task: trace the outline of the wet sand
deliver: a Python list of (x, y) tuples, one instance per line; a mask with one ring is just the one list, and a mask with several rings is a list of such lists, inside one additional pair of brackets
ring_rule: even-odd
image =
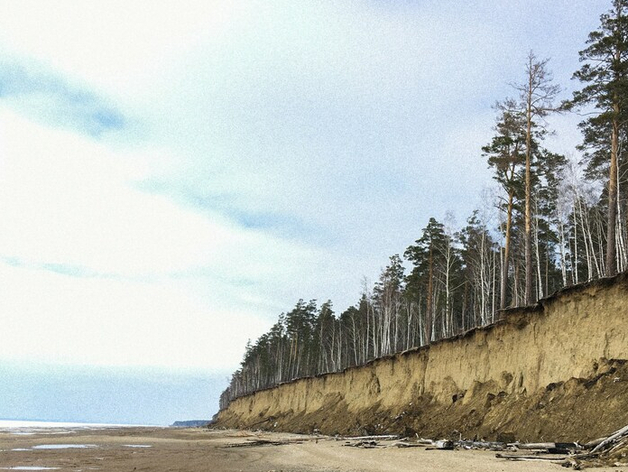
[[(40, 470), (125, 472), (138, 471), (233, 472), (237, 471), (258, 472), (278, 471), (289, 472), (338, 472), (415, 471), (515, 472), (558, 471), (566, 469), (554, 464), (539, 462), (512, 462), (496, 458), (494, 453), (486, 451), (442, 451), (419, 448), (400, 449), (395, 447), (368, 449), (343, 446), (344, 441), (331, 438), (288, 434), (252, 432), (228, 430), (213, 431), (205, 429), (141, 428), (65, 429), (43, 431), (0, 432), (0, 470)], [(596, 471), (623, 470), (618, 468), (596, 469)], [(266, 441), (283, 442), (279, 445), (266, 444)]]

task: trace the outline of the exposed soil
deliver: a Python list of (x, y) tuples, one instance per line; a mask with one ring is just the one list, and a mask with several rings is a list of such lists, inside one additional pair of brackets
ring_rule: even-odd
[(534, 394), (497, 392), (494, 385), (477, 384), (472, 392), (453, 394), (450, 404), (444, 404), (425, 394), (401, 410), (387, 410), (376, 404), (359, 412), (350, 412), (347, 405), (342, 398), (338, 397), (328, 402), (328, 408), (297, 416), (289, 411), (284, 415), (260, 418), (255, 427), (262, 429), (311, 433), (316, 430), (328, 434), (356, 435), (393, 433), (412, 437), (416, 435), (431, 438), (498, 440), (508, 442), (518, 441), (525, 442), (539, 441), (578, 442), (583, 443), (607, 434), (628, 424), (628, 363), (624, 361), (608, 361), (598, 365), (598, 372), (594, 377), (552, 384)]
[(530, 307), (510, 310), (494, 325), (472, 330), (462, 335), (331, 374), (297, 380), (236, 399), (217, 415), (217, 425), (230, 428), (311, 433), (354, 435), (397, 433), (406, 436), (437, 438), (535, 442), (551, 441), (583, 443), (609, 434), (628, 424), (628, 272), (617, 277), (566, 289)]

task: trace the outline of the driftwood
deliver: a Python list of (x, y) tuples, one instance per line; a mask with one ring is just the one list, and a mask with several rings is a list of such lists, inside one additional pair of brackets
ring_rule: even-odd
[(591, 452), (594, 453), (607, 449), (614, 445), (618, 441), (628, 436), (628, 426), (626, 426), (612, 434), (605, 439), (596, 446), (594, 448)]
[(520, 443), (516, 442), (518, 443), (513, 443), (509, 444), (509, 446), (513, 446), (519, 449), (531, 450), (532, 449), (547, 449), (554, 448), (556, 447), (555, 443)]
[(586, 449), (592, 449), (594, 448), (606, 439), (606, 437), (602, 437), (586, 443), (582, 446)]
[(582, 449), (582, 446), (574, 442), (568, 443), (547, 442), (541, 443), (517, 443), (508, 444), (508, 447), (523, 450), (533, 450), (546, 452), (550, 454), (572, 454)]
[(540, 455), (533, 455), (501, 454), (497, 453), (495, 457), (515, 461), (543, 461), (559, 465), (577, 470), (581, 470), (582, 468), (581, 460), (592, 458), (591, 454), (579, 454), (554, 457)]
[(275, 440), (263, 439), (257, 438), (259, 439), (248, 439), (244, 442), (232, 443), (227, 444), (222, 447), (229, 448), (249, 447), (264, 446), (276, 446), (292, 444), (302, 444), (308, 440), (318, 440), (318, 438), (301, 438), (289, 439)]
[[(621, 447), (628, 446), (628, 425), (605, 438), (600, 438), (583, 445), (573, 442), (510, 443), (460, 440), (459, 441), (441, 440), (437, 441), (419, 438), (411, 442), (405, 438), (386, 446), (402, 448), (424, 447), (428, 450), (451, 450), (455, 448), (474, 449), (485, 449), (497, 451), (511, 450), (534, 451), (535, 455), (496, 453), (497, 458), (519, 461), (546, 461), (577, 469), (581, 467), (579, 461), (599, 458), (603, 454), (612, 452)], [(377, 440), (399, 440), (399, 435), (374, 435), (370, 436), (348, 437), (343, 439), (347, 440), (346, 446), (366, 448), (374, 448), (379, 446)], [(260, 442), (269, 443), (269, 441), (261, 441)]]
[(395, 440), (399, 440), (399, 435), (372, 435), (370, 436), (346, 437), (342, 438), (345, 442), (344, 446), (352, 447), (369, 448), (374, 448), (379, 446), (378, 441)]
[[(546, 455), (537, 452), (537, 455), (501, 454), (496, 454), (496, 458), (519, 461), (537, 461), (542, 460), (560, 464), (566, 467), (571, 467), (578, 470), (582, 467), (580, 461), (602, 458), (602, 454), (609, 454), (617, 449), (628, 445), (628, 426), (616, 431), (607, 437), (594, 440), (582, 446), (575, 443), (534, 443), (522, 444), (516, 443), (508, 445), (524, 450), (544, 450), (550, 453), (565, 450), (567, 454), (559, 457)], [(589, 452), (576, 452), (586, 448)]]
[(374, 448), (378, 446), (377, 442), (373, 440), (362, 440), (354, 443), (352, 443), (348, 441), (344, 444), (344, 446), (351, 447), (370, 448)]
[(511, 460), (520, 461), (536, 461), (540, 460), (545, 461), (556, 462), (563, 463), (567, 458), (566, 456), (556, 457), (551, 457), (540, 455), (525, 455), (509, 454), (505, 454), (497, 453), (495, 457), (500, 458)]
[(405, 442), (400, 441), (391, 444), (387, 447), (407, 448), (423, 447), (427, 446), (424, 444)]
[(501, 451), (507, 449), (507, 444), (502, 442), (477, 441), (465, 440), (460, 440), (455, 442), (456, 447), (457, 447), (469, 450), (478, 450), (476, 449), (484, 450)]
[(398, 435), (371, 435), (369, 436), (349, 437), (345, 437), (341, 438), (344, 440), (351, 441), (360, 441), (383, 440), (396, 440), (400, 438), (400, 436)]
[(434, 442), (434, 447), (427, 447), (426, 450), (453, 450), (454, 448), (454, 442), (450, 440), (439, 440)]
[(231, 443), (224, 446), (227, 448), (249, 447), (264, 446), (275, 446), (291, 444), (301, 444), (303, 441), (274, 441), (259, 439), (257, 440), (252, 440), (247, 442), (239, 443)]
[(434, 441), (430, 439), (418, 438), (416, 441), (416, 443), (422, 445), (429, 446), (434, 444)]
[(544, 449), (568, 449), (577, 450), (582, 448), (576, 443), (565, 443), (548, 442), (544, 443), (513, 443), (508, 445), (513, 446), (519, 449), (529, 450)]

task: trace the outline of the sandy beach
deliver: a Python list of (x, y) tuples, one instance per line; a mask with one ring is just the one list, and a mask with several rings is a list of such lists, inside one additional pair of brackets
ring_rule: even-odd
[[(365, 449), (345, 446), (345, 441), (332, 438), (288, 434), (224, 430), (157, 428), (60, 428), (56, 430), (38, 430), (4, 431), (0, 433), (0, 470), (37, 470), (126, 472), (130, 471), (233, 472), (237, 471), (258, 472), (278, 471), (291, 472), (344, 471), (348, 472), (403, 471), (442, 471), (489, 472), (558, 471), (564, 469), (558, 465), (544, 462), (512, 462), (496, 458), (495, 453), (487, 451), (443, 451), (420, 448), (403, 449), (392, 447)], [(622, 470), (621, 468), (601, 469), (594, 470)]]

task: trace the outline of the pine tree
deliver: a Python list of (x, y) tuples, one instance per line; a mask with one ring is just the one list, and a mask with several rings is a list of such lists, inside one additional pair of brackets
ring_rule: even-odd
[(503, 229), (505, 238), (504, 251), (502, 258), (501, 280), (500, 285), (500, 309), (504, 309), (507, 304), (507, 293), (509, 273), (513, 218), (515, 209), (515, 197), (521, 194), (522, 185), (521, 172), (521, 167), (525, 162), (525, 156), (524, 151), (526, 142), (525, 127), (525, 117), (518, 109), (517, 104), (511, 100), (507, 100), (497, 106), (500, 113), (495, 129), (497, 133), (492, 139), (490, 144), (482, 148), (483, 154), (487, 157), (489, 166), (493, 168), (495, 172), (494, 178), (500, 185), (506, 194), (505, 200), (499, 205), (506, 213), (506, 223)]
[(452, 246), (452, 242), (446, 233), (442, 223), (437, 222), (434, 218), (430, 218), (427, 226), (423, 231), (421, 238), (416, 241), (414, 245), (408, 247), (404, 254), (405, 258), (413, 263), (414, 267), (407, 278), (407, 285), (409, 293), (422, 304), (423, 322), (423, 343), (428, 343), (451, 333), (451, 305), (450, 298), (455, 278), (452, 274), (460, 268), (459, 257)]
[(564, 173), (567, 162), (565, 156), (540, 149), (538, 162), (534, 204), (535, 208), (535, 252), (537, 279), (537, 298), (545, 296), (563, 286), (561, 271), (562, 267), (559, 268), (556, 259), (557, 255), (561, 252), (561, 221), (559, 212), (560, 188), (560, 180)]
[(552, 77), (547, 68), (548, 59), (538, 60), (533, 52), (529, 52), (526, 64), (526, 79), (524, 83), (515, 87), (520, 93), (520, 106), (525, 117), (525, 208), (524, 213), (525, 217), (524, 238), (525, 272), (525, 290), (524, 301), (526, 305), (533, 303), (532, 230), (532, 202), (533, 198), (532, 191), (532, 171), (534, 152), (538, 147), (534, 141), (541, 139), (545, 132), (544, 127), (538, 122), (555, 110), (554, 101), (561, 88), (556, 85), (552, 84)]
[(607, 194), (606, 255), (606, 276), (613, 276), (617, 270), (617, 250), (616, 234), (618, 203), (618, 173), (620, 141), (625, 133), (628, 108), (628, 0), (613, 0), (611, 10), (600, 17), (600, 28), (590, 33), (587, 41), (588, 47), (580, 52), (580, 60), (585, 63), (573, 76), (587, 85), (574, 94), (571, 106), (593, 105), (598, 113), (584, 121), (580, 125), (584, 135), (583, 149), (587, 151), (590, 172), (603, 166), (608, 168)]

